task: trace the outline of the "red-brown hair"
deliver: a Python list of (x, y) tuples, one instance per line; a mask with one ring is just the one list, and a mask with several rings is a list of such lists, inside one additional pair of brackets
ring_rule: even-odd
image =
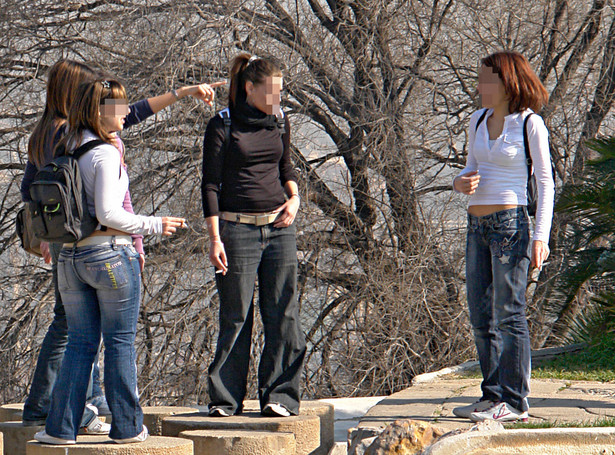
[(517, 52), (511, 51), (502, 51), (490, 55), (481, 60), (482, 65), (492, 68), (495, 73), (497, 73), (503, 84), (506, 93), (509, 97), (509, 113), (520, 112), (528, 108), (536, 112), (540, 111), (544, 105), (548, 103), (548, 92), (535, 73), (532, 69), (528, 61), (524, 56)]
[(238, 55), (231, 61), (229, 99), (229, 107), (234, 108), (237, 102), (246, 98), (246, 92), (245, 88), (246, 82), (250, 81), (255, 85), (262, 83), (266, 77), (273, 76), (282, 76), (282, 72), (277, 62), (270, 58), (257, 58), (247, 53), (243, 53)]

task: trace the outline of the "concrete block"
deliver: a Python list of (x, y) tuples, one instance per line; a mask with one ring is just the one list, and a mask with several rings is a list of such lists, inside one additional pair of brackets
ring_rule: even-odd
[(171, 416), (163, 420), (162, 429), (165, 436), (178, 436), (182, 431), (201, 430), (225, 430), (258, 431), (289, 433), (295, 434), (297, 455), (315, 454), (320, 446), (320, 419), (316, 416), (309, 416), (305, 415), (286, 417), (265, 417), (253, 412), (244, 412), (241, 416), (221, 417), (209, 417), (204, 413)]
[(34, 434), (43, 428), (43, 426), (31, 426), (27, 427), (23, 426), (21, 421), (14, 421), (10, 422), (0, 422), (0, 431), (3, 435), (3, 455), (26, 455), (26, 443), (33, 438)]
[(191, 431), (182, 431), (178, 436), (192, 440), (194, 444), (194, 455), (296, 455), (296, 443), (294, 435), (289, 433), (254, 431), (226, 430), (195, 430)]
[(191, 440), (180, 438), (174, 438), (155, 436), (150, 436), (145, 442), (129, 444), (117, 444), (112, 441), (106, 436), (77, 436), (77, 444), (73, 445), (48, 445), (39, 443), (35, 441), (28, 441), (27, 446), (26, 455), (193, 455), (193, 444)]
[(22, 403), (10, 403), (12, 404), (7, 404), (0, 406), (0, 422), (21, 421), (22, 419), (23, 408), (24, 404)]
[[(320, 446), (314, 455), (327, 455), (335, 443), (334, 427), (335, 415), (334, 405), (316, 400), (302, 400), (300, 406), (300, 415), (318, 416), (320, 420)], [(244, 410), (247, 412), (260, 412), (259, 400), (246, 400), (244, 403)]]
[(177, 414), (186, 414), (199, 412), (199, 410), (195, 408), (187, 407), (163, 406), (144, 406), (143, 408), (144, 419), (143, 423), (148, 429), (150, 435), (162, 435), (162, 422), (164, 418)]

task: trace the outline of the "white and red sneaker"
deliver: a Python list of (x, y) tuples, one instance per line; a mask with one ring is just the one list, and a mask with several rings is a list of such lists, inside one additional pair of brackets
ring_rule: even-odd
[(498, 402), (489, 400), (480, 400), (468, 405), (454, 408), (452, 412), (455, 416), (463, 418), (470, 418), (470, 414), (474, 412), (481, 412), (486, 410), (498, 404)]
[(528, 422), (529, 415), (527, 411), (522, 412), (509, 405), (505, 402), (500, 402), (488, 409), (481, 412), (472, 412), (469, 417), (472, 421), (477, 422), (488, 420), (492, 420), (500, 422), (515, 422), (517, 421)]

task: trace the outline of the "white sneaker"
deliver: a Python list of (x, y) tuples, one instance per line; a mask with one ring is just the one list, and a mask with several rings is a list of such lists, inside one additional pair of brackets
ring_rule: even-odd
[(110, 433), (111, 425), (101, 421), (98, 417), (93, 418), (88, 425), (80, 428), (78, 434), (105, 435)]
[(456, 416), (462, 418), (470, 418), (470, 414), (474, 412), (481, 412), (486, 410), (498, 404), (498, 402), (490, 400), (480, 400), (468, 405), (454, 408), (452, 412)]
[(486, 420), (492, 420), (500, 422), (515, 422), (519, 420), (527, 423), (529, 415), (527, 411), (522, 412), (509, 405), (505, 402), (501, 402), (483, 412), (474, 412), (470, 414), (470, 419), (475, 422), (478, 422)]
[(277, 417), (289, 417), (291, 414), (289, 410), (281, 404), (277, 403), (269, 403), (263, 408), (262, 413), (263, 415)]
[(131, 438), (121, 439), (113, 439), (114, 442), (119, 444), (143, 442), (148, 438), (149, 434), (147, 427), (144, 424), (142, 428), (143, 428), (141, 433), (136, 436)]
[(44, 429), (34, 434), (34, 439), (44, 444), (63, 445), (72, 445), (76, 444), (76, 440), (65, 439), (52, 436), (47, 434)]

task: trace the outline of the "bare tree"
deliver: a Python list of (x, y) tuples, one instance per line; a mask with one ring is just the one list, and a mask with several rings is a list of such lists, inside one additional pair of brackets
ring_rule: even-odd
[[(451, 192), (450, 181), (466, 161), (468, 116), (477, 108), (475, 85), (479, 58), (502, 48), (518, 50), (528, 56), (552, 95), (543, 115), (549, 124), (559, 186), (582, 175), (587, 154), (582, 139), (610, 132), (607, 116), (613, 101), (613, 10), (608, 1), (553, 0), (544, 2), (467, 0), (251, 1), (82, 1), (78, 2), (6, 0), (0, 11), (0, 31), (5, 38), (0, 46), (0, 161), (2, 202), (0, 256), (5, 272), (0, 281), (5, 310), (0, 310), (0, 363), (12, 366), (2, 371), (4, 401), (24, 398), (38, 347), (50, 317), (49, 273), (41, 263), (19, 251), (11, 225), (19, 203), (18, 188), (26, 157), (25, 142), (43, 106), (45, 72), (60, 56), (83, 60), (120, 76), (126, 83), (131, 101), (154, 95), (176, 86), (226, 77), (228, 60), (239, 51), (275, 56), (285, 64), (285, 106), (291, 117), (293, 153), (304, 201), (298, 221), (301, 299), (304, 325), (309, 341), (305, 378), (305, 396), (385, 394), (407, 386), (415, 374), (473, 357), (473, 345), (465, 311), (464, 280), (464, 200)], [(134, 203), (138, 213), (186, 215), (191, 228), (172, 240), (149, 238), (138, 340), (140, 387), (146, 403), (187, 403), (206, 400), (206, 369), (215, 348), (217, 301), (212, 275), (204, 250), (207, 246), (199, 193), (202, 134), (207, 121), (224, 103), (223, 93), (215, 110), (184, 100), (124, 134)], [(531, 298), (532, 332), (536, 346), (558, 341), (566, 330), (557, 326), (562, 312), (544, 312), (566, 249), (559, 247), (570, 220), (556, 220), (552, 265), (540, 277)], [(261, 348), (261, 328), (255, 328), (255, 352)]]

